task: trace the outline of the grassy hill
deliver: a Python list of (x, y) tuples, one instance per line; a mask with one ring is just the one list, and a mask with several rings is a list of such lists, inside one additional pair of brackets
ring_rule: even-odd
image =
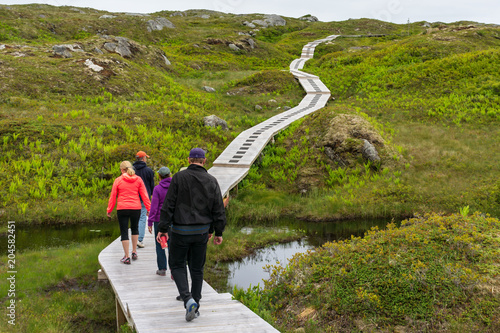
[[(274, 234), (243, 235), (235, 225), (287, 216), (315, 221), (368, 217), (396, 218), (413, 216), (398, 228), (391, 223), (385, 231), (371, 230), (365, 237), (327, 244), (312, 253), (296, 256), (287, 268), (271, 268), (272, 275), (264, 290), (234, 291), (236, 297), (283, 332), (344, 332), (363, 331), (400, 332), (444, 331), (497, 332), (499, 325), (498, 217), (500, 213), (499, 123), (500, 97), (500, 27), (472, 22), (395, 24), (366, 19), (337, 22), (311, 22), (285, 17), (286, 25), (255, 29), (244, 23), (266, 18), (262, 15), (233, 15), (208, 11), (160, 12), (147, 16), (105, 12), (92, 9), (41, 5), (0, 6), (0, 170), (0, 224), (5, 231), (8, 220), (24, 223), (78, 223), (103, 220), (113, 178), (119, 175), (118, 165), (123, 159), (133, 160), (136, 150), (147, 150), (153, 170), (165, 165), (175, 172), (187, 164), (186, 153), (196, 145), (208, 150), (209, 165), (240, 132), (300, 102), (305, 93), (287, 69), (306, 43), (334, 34), (342, 37), (316, 47), (315, 58), (308, 61), (304, 70), (319, 75), (335, 97), (325, 108), (297, 122), (275, 137), (234, 193), (228, 212), (231, 227), (221, 251), (209, 253), (209, 263), (241, 257), (247, 250), (273, 241)], [(58, 331), (108, 331), (114, 328), (114, 310), (108, 301), (112, 290), (95, 282), (96, 257), (104, 245), (101, 241), (89, 245), (28, 251), (19, 258), (21, 264), (44, 263), (21, 271), (23, 286), (19, 286), (22, 313), (27, 313), (20, 330), (32, 331), (42, 327)], [(203, 117), (214, 114), (228, 122), (229, 131), (204, 126)], [(360, 150), (368, 139), (378, 151), (380, 162), (369, 162)], [(175, 27), (149, 31), (148, 26), (168, 19)], [(203, 90), (204, 85), (217, 89), (213, 94)], [(39, 274), (40, 268), (52, 274)]]
[[(149, 153), (153, 170), (165, 165), (176, 171), (186, 164), (186, 152), (195, 145), (207, 149), (210, 162), (214, 160), (238, 133), (299, 102), (305, 94), (287, 69), (306, 43), (333, 34), (346, 36), (317, 47), (314, 59), (306, 63), (306, 70), (320, 76), (335, 98), (327, 107), (282, 132), (240, 186), (230, 216), (236, 220), (241, 217), (267, 219), (285, 215), (311, 219), (336, 219), (356, 217), (410, 216), (417, 212), (438, 211), (453, 212), (464, 206), (498, 215), (500, 202), (498, 168), (499, 51), (500, 36), (498, 27), (469, 22), (399, 25), (366, 19), (337, 22), (311, 22), (285, 17), (286, 25), (253, 29), (242, 23), (265, 18), (261, 15), (234, 15), (208, 11), (158, 12), (147, 16), (105, 12), (86, 8), (28, 5), (24, 6), (0, 6), (0, 133), (3, 152), (0, 163), (5, 175), (0, 181), (2, 221), (69, 223), (103, 219), (112, 179), (119, 175), (118, 164), (141, 149)], [(384, 140), (378, 147), (382, 162), (373, 166), (358, 155), (360, 137), (352, 137), (352, 148), (342, 153), (347, 166), (327, 157), (325, 138), (333, 120), (340, 115), (364, 119)], [(203, 117), (212, 114), (227, 120), (230, 131), (203, 126)], [(131, 53), (127, 55), (106, 51), (106, 44), (119, 44), (123, 36)], [(148, 31), (148, 21), (168, 18), (174, 27)], [(55, 54), (54, 46), (71, 45), (70, 58)], [(203, 85), (215, 88), (215, 93), (204, 92)], [(102, 68), (98, 73), (89, 67), (89, 62)], [(228, 48), (229, 43), (238, 46), (239, 50)], [(384, 37), (362, 37), (381, 33)]]

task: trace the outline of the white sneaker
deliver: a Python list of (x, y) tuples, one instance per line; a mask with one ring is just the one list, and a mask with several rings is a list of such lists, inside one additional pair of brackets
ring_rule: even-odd
[(138, 248), (144, 248), (144, 246), (143, 242), (138, 242), (137, 245)]

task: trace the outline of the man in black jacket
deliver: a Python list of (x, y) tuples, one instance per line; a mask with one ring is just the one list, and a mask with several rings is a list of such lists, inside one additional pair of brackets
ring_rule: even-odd
[[(222, 243), (222, 236), (226, 223), (225, 210), (220, 188), (216, 178), (209, 174), (204, 167), (206, 160), (204, 151), (200, 148), (195, 148), (190, 151), (188, 159), (189, 165), (187, 169), (176, 173), (173, 177), (161, 210), (157, 238), (158, 242), (162, 235), (170, 236), (169, 255), (169, 263), (171, 272), (186, 309), (186, 320), (190, 321), (199, 316), (199, 302), (202, 296), (203, 273), (206, 255), (207, 243), (215, 230), (214, 244), (218, 245)], [(188, 264), (192, 282), (190, 291), (187, 277), (186, 260)]]
[[(148, 167), (146, 163), (149, 156), (143, 151), (139, 151), (136, 155), (136, 160), (133, 164), (137, 176), (139, 176), (143, 181), (145, 185), (150, 201), (152, 196), (155, 185), (154, 181), (155, 177), (153, 170)], [(141, 199), (142, 208), (139, 223), (139, 234), (137, 246), (140, 248), (144, 247), (143, 239), (145, 234), (146, 225), (147, 217), (147, 211)]]

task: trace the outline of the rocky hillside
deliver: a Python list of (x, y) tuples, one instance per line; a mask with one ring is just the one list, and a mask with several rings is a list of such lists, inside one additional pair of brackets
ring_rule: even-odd
[[(328, 107), (281, 133), (241, 185), (239, 194), (234, 200), (234, 216), (262, 218), (287, 215), (316, 219), (327, 219), (363, 216), (411, 215), (417, 209), (442, 209), (451, 211), (469, 203), (473, 207), (498, 212), (498, 172), (490, 168), (498, 153), (491, 152), (498, 129), (499, 89), (498, 66), (499, 27), (470, 22), (449, 24), (418, 22), (405, 26), (367, 19), (320, 23), (313, 17), (290, 18), (277, 15), (237, 15), (197, 10), (178, 12), (163, 11), (151, 14), (109, 13), (88, 8), (56, 7), (46, 5), (0, 6), (0, 133), (4, 150), (0, 164), (6, 175), (1, 179), (2, 221), (13, 219), (22, 222), (75, 222), (102, 218), (113, 177), (118, 175), (118, 162), (132, 158), (137, 150), (147, 150), (154, 170), (165, 164), (175, 171), (186, 164), (185, 152), (195, 145), (207, 149), (211, 162), (239, 132), (299, 103), (305, 93), (287, 69), (306, 43), (337, 33), (344, 37), (317, 48), (315, 58), (307, 63), (306, 69), (320, 76), (335, 97)], [(449, 174), (464, 180), (458, 186), (462, 196), (457, 196), (455, 183), (444, 189), (437, 180), (446, 182)], [(212, 127), (204, 119), (217, 117), (224, 126)]]

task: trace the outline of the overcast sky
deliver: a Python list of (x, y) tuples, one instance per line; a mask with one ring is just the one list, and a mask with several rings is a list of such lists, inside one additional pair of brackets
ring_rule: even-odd
[(448, 23), (464, 20), (500, 24), (500, 0), (353, 0), (349, 1), (343, 0), (208, 0), (169, 0), (70, 0), (18, 1), (0, 0), (0, 4), (15, 4), (44, 3), (57, 6), (64, 6), (87, 7), (114, 12), (151, 13), (163, 10), (207, 9), (236, 14), (256, 13), (273, 14), (297, 18), (306, 14), (314, 15), (321, 21), (325, 22), (346, 20), (350, 18), (372, 18), (395, 23), (403, 23), (421, 21), (434, 22), (438, 21)]

